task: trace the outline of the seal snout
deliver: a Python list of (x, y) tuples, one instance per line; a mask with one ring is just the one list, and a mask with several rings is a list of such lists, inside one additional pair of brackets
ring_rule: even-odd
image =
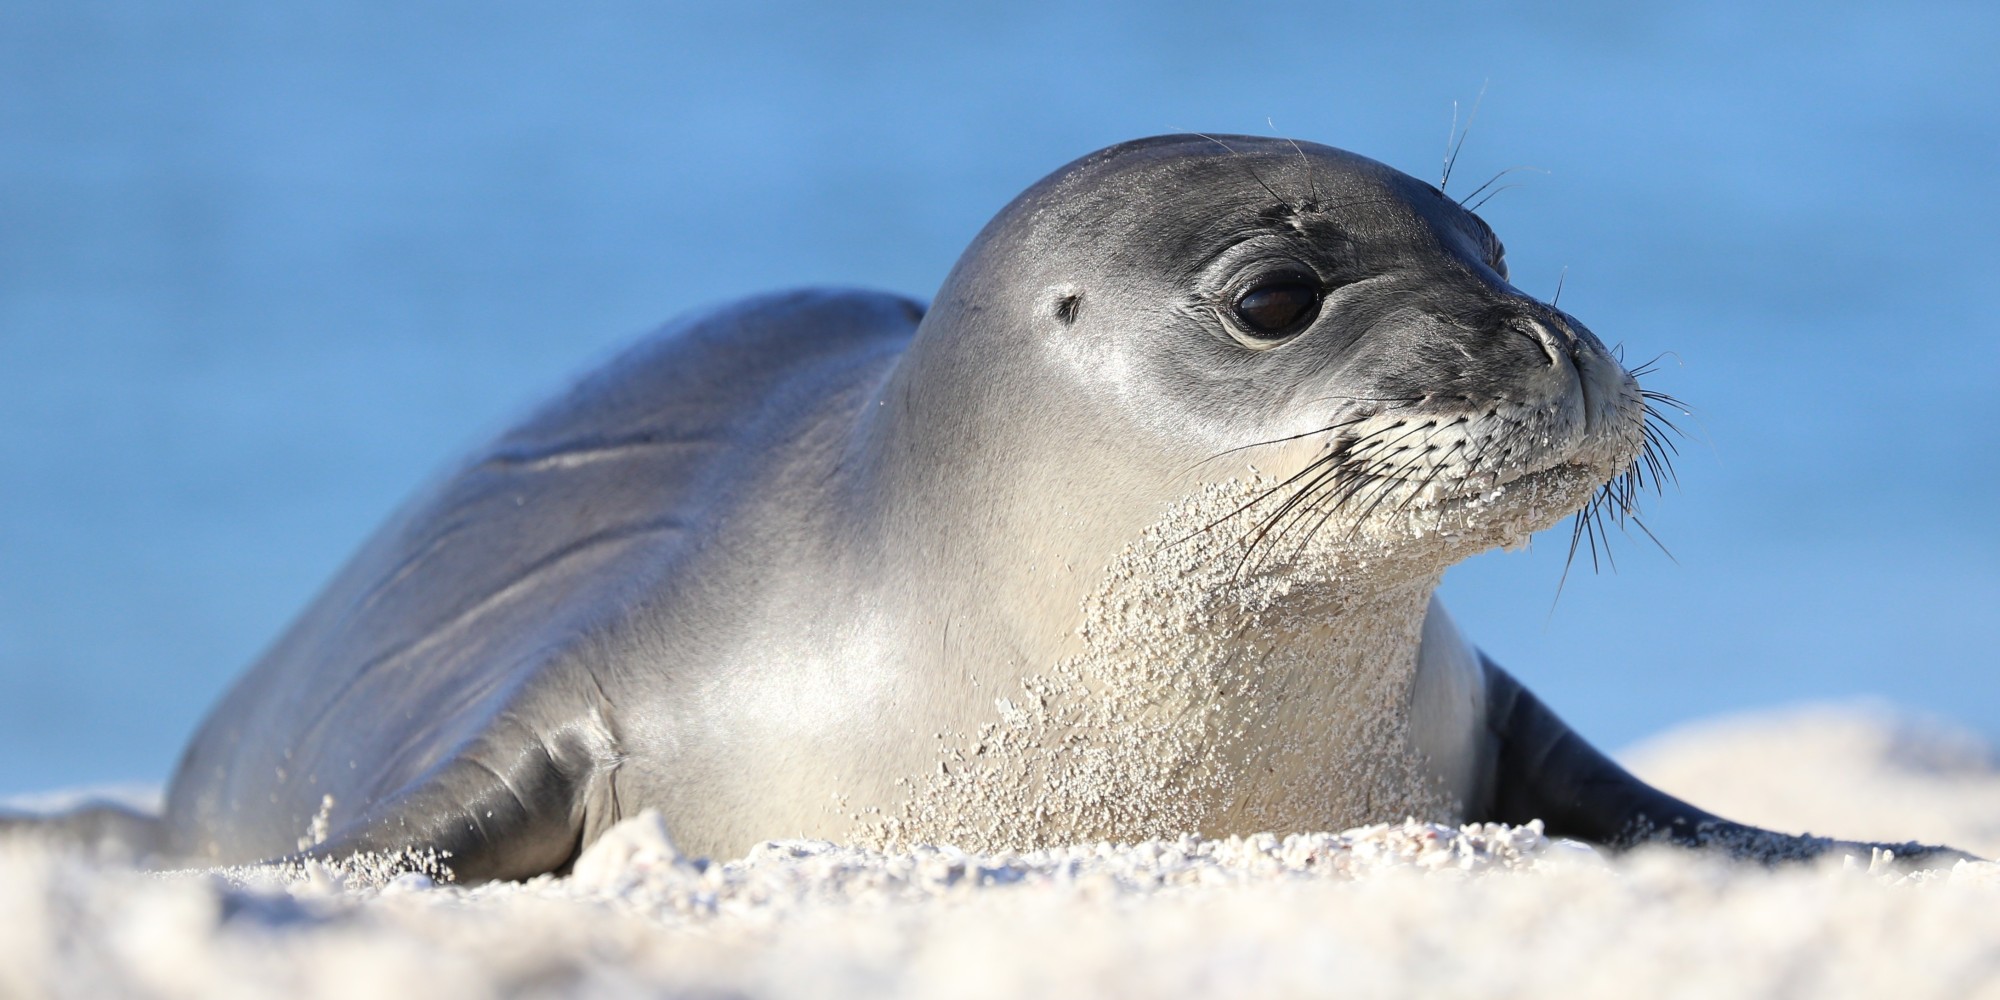
[(1568, 442), (1570, 454), (1562, 458), (1568, 463), (1610, 468), (1626, 465), (1639, 450), (1643, 407), (1637, 383), (1588, 328), (1570, 316), (1540, 302), (1523, 299), (1487, 313), (1486, 323), (1533, 343), (1546, 363), (1545, 372), (1555, 380), (1544, 383), (1545, 405), (1555, 412), (1540, 420)]
[(1400, 380), (1378, 383), (1377, 395), (1390, 397), (1400, 385), (1417, 391), (1410, 402), (1390, 406), (1348, 428), (1350, 458), (1370, 475), (1396, 479), (1426, 502), (1481, 495), (1507, 484), (1559, 480), (1580, 489), (1553, 503), (1553, 494), (1537, 493), (1546, 509), (1584, 505), (1590, 490), (1621, 475), (1645, 449), (1644, 401), (1636, 382), (1590, 330), (1559, 310), (1512, 292), (1469, 291), (1456, 307), (1436, 305), (1393, 314), (1374, 329), (1379, 342), (1400, 345), (1397, 361), (1415, 360), (1416, 366), (1394, 368), (1373, 360), (1377, 371), (1398, 370)]

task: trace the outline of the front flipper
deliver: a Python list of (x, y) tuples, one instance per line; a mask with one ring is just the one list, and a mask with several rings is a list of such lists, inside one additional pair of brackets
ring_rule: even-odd
[(460, 884), (525, 878), (565, 870), (588, 841), (620, 818), (614, 779), (618, 759), (601, 725), (572, 725), (545, 736), (536, 726), (501, 726), (419, 782), (285, 860), (323, 859), (342, 862), (361, 855), (403, 859), (424, 869), (442, 867)]
[(1911, 843), (1895, 844), (1856, 843), (1808, 835), (1787, 835), (1723, 819), (1649, 786), (1594, 748), (1511, 676), (1481, 653), (1486, 682), (1487, 746), (1482, 758), (1487, 768), (1472, 819), (1517, 824), (1542, 819), (1548, 833), (1623, 849), (1656, 842), (1723, 851), (1733, 857), (1767, 864), (1812, 859), (1831, 852), (1866, 854), (1872, 849), (1892, 851), (1899, 861), (1937, 865), (1972, 856), (1950, 848)]

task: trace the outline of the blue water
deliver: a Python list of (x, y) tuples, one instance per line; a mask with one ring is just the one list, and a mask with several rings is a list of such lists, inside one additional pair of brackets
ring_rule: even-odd
[(1445, 584), (1460, 623), (1588, 733), (1613, 746), (1694, 715), (1872, 692), (2000, 734), (2000, 686), (1988, 612), (2000, 603), (1994, 404), (2000, 397), (2000, 194), (2000, 13), (1975, 3), (1887, 11), (1840, 3), (1601, 5), (1322, 7), (1018, 4), (984, 14), (967, 5), (735, 4), (725, 13), (647, 2), (550, 5), (196, 2), (173, 4), (16, 0), (0, 8), (0, 794), (98, 781), (161, 781), (200, 714), (381, 517), (427, 472), (619, 342), (690, 306), (776, 286), (842, 282), (928, 295), (981, 223), (1019, 189), (1072, 157), (1121, 139), (1174, 130), (1278, 132), (1345, 146), (1434, 179), (1454, 112), (1486, 93), (1453, 189), (1529, 164), (1484, 212), (1506, 241), (1516, 282), (1561, 302), (1634, 359), (1675, 352), (1652, 383), (1696, 405), (1681, 481), (1647, 518), (1679, 562), (1637, 541), (1620, 546), (1617, 574), (1573, 573), (1557, 601), (1563, 539), (1460, 566)]

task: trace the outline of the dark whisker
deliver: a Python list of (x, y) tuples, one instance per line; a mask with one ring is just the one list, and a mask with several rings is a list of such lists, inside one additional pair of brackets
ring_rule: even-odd
[(1311, 500), (1312, 509), (1298, 512), (1293, 519), (1295, 523), (1314, 511), (1319, 515), (1311, 528), (1307, 529), (1307, 539), (1314, 535), (1327, 519), (1344, 507), (1355, 494), (1377, 479), (1388, 466), (1390, 459), (1385, 456), (1363, 456), (1360, 464), (1353, 464), (1351, 453), (1349, 462), (1343, 464), (1337, 475), (1322, 483), (1316, 483)]
[[(1661, 361), (1673, 352), (1662, 352), (1628, 372), (1635, 379), (1644, 377), (1656, 371)], [(1665, 393), (1653, 393), (1649, 390), (1642, 389), (1643, 392), (1665, 397)]]
[(1376, 458), (1357, 468), (1346, 469), (1323, 492), (1314, 497), (1313, 510), (1302, 512), (1294, 518), (1294, 523), (1301, 523), (1308, 515), (1317, 514), (1310, 526), (1306, 528), (1299, 546), (1295, 547), (1294, 554), (1300, 551), (1329, 519), (1347, 506), (1358, 493), (1381, 480), (1388, 464), (1386, 459)]
[(1426, 431), (1425, 448), (1418, 450), (1389, 476), (1383, 478), (1367, 507), (1362, 510), (1349, 530), (1349, 538), (1353, 537), (1361, 525), (1393, 491), (1396, 485), (1407, 482), (1404, 475), (1413, 465), (1427, 457), (1432, 449), (1427, 443), (1440, 427), (1436, 421), (1432, 421), (1423, 426)]
[(1316, 174), (1313, 163), (1296, 140), (1290, 137), (1286, 137), (1286, 141), (1290, 143), (1299, 156), (1306, 171), (1311, 205), (1316, 207), (1321, 199), (1321, 195), (1317, 187)]
[(1331, 492), (1328, 498), (1332, 501), (1323, 505), (1319, 511), (1319, 515), (1307, 530), (1300, 547), (1311, 540), (1335, 514), (1346, 508), (1349, 503), (1364, 490), (1386, 478), (1378, 471), (1384, 468), (1385, 463), (1375, 462), (1366, 470), (1358, 470)]
[[(1173, 543), (1178, 544), (1211, 530), (1245, 512), (1289, 486), (1314, 474), (1331, 462), (1336, 465), (1359, 449), (1375, 447), (1378, 436), (1402, 426), (1401, 421), (1378, 429), (1348, 443), (1330, 446), (1325, 454), (1315, 459), (1304, 468), (1287, 479), (1260, 493), (1237, 508)], [(1252, 548), (1275, 517), (1281, 516), (1305, 491), (1301, 490), (1285, 501), (1279, 513), (1265, 519), (1257, 536), (1251, 540)]]
[(1313, 473), (1324, 464), (1335, 461), (1335, 456), (1331, 451), (1326, 455), (1316, 458), (1302, 469), (1285, 480), (1261, 492), (1236, 508), (1172, 543), (1176, 545), (1205, 533), (1249, 510), (1288, 486)]
[(1426, 396), (1410, 396), (1367, 397), (1346, 395), (1325, 395), (1296, 400), (1293, 405), (1306, 406), (1337, 402), (1409, 404), (1421, 402)]
[(1201, 466), (1242, 451), (1290, 442), (1320, 434), (1331, 432), (1366, 421), (1373, 414), (1364, 414), (1350, 419), (1296, 434), (1252, 443), (1229, 448), (1192, 464), (1178, 474), (1183, 476)]
[(1671, 562), (1678, 560), (1637, 514), (1639, 493), (1647, 488), (1658, 495), (1668, 483), (1679, 484), (1671, 459), (1679, 453), (1672, 437), (1685, 435), (1672, 421), (1659, 412), (1658, 402), (1686, 409), (1684, 404), (1665, 393), (1642, 389), (1645, 405), (1641, 428), (1643, 442), (1639, 455), (1617, 476), (1599, 488), (1574, 518), (1569, 549), (1557, 590), (1558, 601), (1578, 552), (1588, 546), (1594, 573), (1601, 570), (1600, 557), (1615, 570), (1608, 529), (1614, 523), (1624, 532), (1627, 523), (1637, 527)]
[[(1249, 176), (1275, 201), (1289, 211), (1296, 214), (1300, 211), (1298, 207), (1276, 192), (1246, 159), (1241, 165)], [(1234, 156), (1239, 155), (1235, 149), (1214, 136), (1197, 132), (1192, 134), (1215, 144)]]
[(1332, 482), (1336, 488), (1344, 472), (1336, 466), (1317, 477), (1289, 499), (1282, 510), (1265, 521), (1247, 548), (1245, 558), (1260, 544), (1275, 532), (1274, 544), (1281, 539), (1289, 521), (1295, 521), (1315, 509), (1316, 502), (1327, 483)]
[(1488, 202), (1504, 191), (1520, 187), (1520, 184), (1507, 184), (1498, 187), (1489, 192), (1477, 202), (1469, 206), (1465, 206), (1468, 211), (1476, 213)]
[(1640, 518), (1635, 515), (1628, 519), (1643, 532), (1647, 537), (1670, 561), (1678, 565), (1678, 560), (1671, 552), (1643, 522)]
[[(1401, 504), (1396, 507), (1396, 513), (1400, 515), (1408, 511), (1437, 480), (1446, 469), (1442, 455), (1434, 458), (1430, 472), (1421, 480), (1415, 483)], [(1453, 451), (1459, 450), (1465, 443), (1464, 439), (1460, 438), (1447, 447), (1444, 454), (1448, 456)]]
[(1546, 173), (1548, 172), (1542, 168), (1526, 165), (1518, 165), (1501, 170), (1481, 185), (1457, 200), (1461, 207), (1465, 206), (1466, 201), (1477, 196), (1502, 178), (1518, 171), (1531, 170)]
[(1466, 119), (1464, 131), (1459, 131), (1457, 114), (1458, 106), (1454, 101), (1453, 108), (1452, 127), (1447, 139), (1447, 152), (1439, 185), (1440, 192), (1445, 191), (1461, 149), (1470, 132), (1486, 91), (1487, 84), (1483, 82), (1481, 89)]
[[(1344, 444), (1330, 445), (1326, 453), (1316, 458), (1305, 467), (1285, 480), (1261, 492), (1233, 510), (1169, 544), (1178, 545), (1207, 532), (1245, 512), (1289, 486), (1312, 474), (1322, 466), (1330, 462), (1338, 462), (1342, 457), (1342, 448), (1348, 451), (1365, 446), (1372, 447), (1374, 438), (1403, 425), (1399, 422), (1378, 429)], [(1366, 415), (1336, 426), (1344, 426), (1367, 419)]]

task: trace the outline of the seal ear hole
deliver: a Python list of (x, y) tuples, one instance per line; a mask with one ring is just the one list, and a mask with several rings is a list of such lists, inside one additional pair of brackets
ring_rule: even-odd
[(1065, 325), (1070, 325), (1074, 323), (1080, 312), (1082, 297), (1081, 293), (1069, 293), (1058, 298), (1054, 307), (1054, 316)]

